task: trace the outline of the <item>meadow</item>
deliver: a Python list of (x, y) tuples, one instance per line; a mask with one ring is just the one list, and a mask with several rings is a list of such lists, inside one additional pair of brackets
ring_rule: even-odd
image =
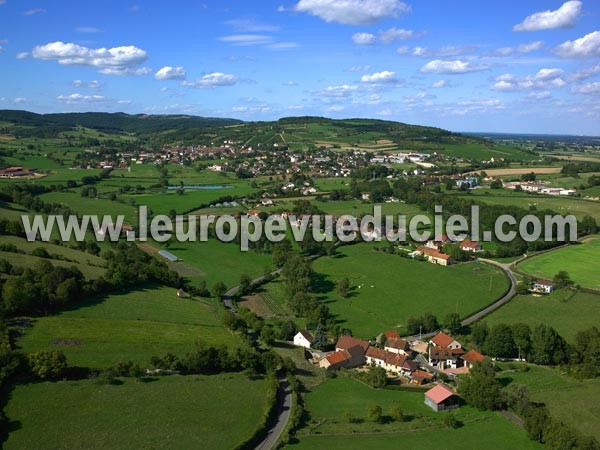
[[(447, 429), (443, 424), (444, 413), (436, 413), (423, 403), (424, 392), (416, 388), (414, 392), (374, 389), (352, 379), (339, 377), (316, 386), (307, 394), (305, 403), (310, 415), (310, 422), (298, 434), (299, 443), (288, 448), (310, 449), (315, 448), (352, 449), (375, 448), (442, 448), (446, 449), (479, 448), (504, 449), (506, 442), (510, 442), (512, 448), (534, 449), (542, 447), (529, 440), (524, 431), (497, 413), (479, 411), (471, 407), (464, 406), (454, 411), (455, 416), (464, 426), (454, 430)], [(374, 403), (382, 407), (385, 418), (394, 404), (399, 404), (409, 420), (402, 422), (389, 421), (382, 424), (375, 424), (365, 419), (368, 407)], [(349, 413), (358, 420), (356, 423), (348, 423), (343, 416)]]
[(4, 411), (11, 423), (12, 431), (4, 445), (5, 450), (52, 450), (81, 448), (90, 449), (172, 449), (175, 441), (178, 448), (231, 449), (240, 444), (253, 433), (266, 409), (265, 397), (268, 383), (262, 379), (251, 380), (239, 373), (208, 376), (177, 376), (154, 378), (142, 383), (128, 378), (120, 385), (99, 385), (93, 380), (46, 382), (17, 385), (10, 394), (10, 399)]
[[(313, 262), (313, 267), (319, 278), (318, 295), (328, 306), (336, 319), (349, 328), (359, 337), (368, 338), (395, 327), (404, 327), (408, 318), (430, 312), (442, 320), (447, 313), (457, 312), (464, 317), (481, 309), (502, 296), (510, 286), (508, 280), (499, 269), (482, 264), (468, 263), (444, 267), (425, 262), (407, 259), (397, 255), (374, 251), (371, 244), (357, 244), (340, 247), (338, 257), (323, 257)], [(350, 298), (343, 299), (334, 287), (341, 278), (348, 278), (353, 288)]]
[(577, 429), (584, 434), (593, 436), (600, 440), (600, 429), (598, 425), (600, 421), (600, 410), (597, 400), (600, 396), (600, 378), (580, 381), (567, 376), (558, 369), (531, 365), (527, 365), (527, 371), (515, 370), (508, 370), (499, 373), (498, 377), (504, 381), (527, 386), (529, 389), (531, 400), (544, 403), (549, 409), (552, 415)]
[(524, 272), (533, 276), (547, 279), (551, 279), (561, 270), (567, 271), (572, 281), (576, 284), (585, 287), (600, 290), (600, 277), (599, 273), (600, 263), (600, 236), (587, 237), (581, 245), (573, 245), (542, 254), (525, 260), (518, 264), (517, 268)]
[(519, 295), (515, 297), (508, 303), (485, 318), (486, 322), (491, 326), (500, 323), (512, 324), (517, 323), (527, 323), (532, 327), (541, 323), (551, 326), (568, 341), (573, 342), (577, 332), (598, 325), (598, 318), (600, 318), (600, 295), (583, 292), (579, 292), (574, 295), (570, 292), (556, 291), (549, 295), (538, 296), (528, 295)]
[(132, 361), (147, 367), (152, 356), (158, 356), (170, 352), (181, 355), (190, 350), (199, 339), (209, 344), (237, 345), (238, 339), (220, 323), (220, 308), (213, 299), (178, 298), (174, 288), (149, 285), (136, 290), (113, 294), (52, 316), (32, 318), (32, 327), (24, 330), (24, 335), (17, 343), (20, 349), (26, 353), (44, 350), (60, 350), (64, 352), (70, 365), (97, 368), (102, 368), (120, 361)]

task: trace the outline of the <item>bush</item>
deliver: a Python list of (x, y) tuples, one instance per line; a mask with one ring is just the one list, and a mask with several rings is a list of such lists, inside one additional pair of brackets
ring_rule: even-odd
[(377, 423), (381, 423), (382, 421), (383, 415), (381, 406), (374, 404), (368, 408), (367, 415), (368, 419), (373, 422)]
[(67, 362), (66, 357), (62, 351), (41, 351), (28, 355), (28, 361), (30, 370), (32, 374), (41, 379), (55, 379), (60, 377), (63, 373), (67, 366)]

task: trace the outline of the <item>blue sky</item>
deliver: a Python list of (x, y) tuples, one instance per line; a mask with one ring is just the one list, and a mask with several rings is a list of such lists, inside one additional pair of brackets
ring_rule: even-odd
[(292, 115), (318, 115), (330, 117), (370, 117), (434, 126), (457, 131), (478, 131), (587, 134), (600, 135), (600, 1), (508, 1), (500, 2), (429, 0), (379, 0), (133, 1), (0, 0), (0, 109), (25, 109), (37, 112), (92, 111), (122, 111), (132, 113), (182, 113), (264, 121)]

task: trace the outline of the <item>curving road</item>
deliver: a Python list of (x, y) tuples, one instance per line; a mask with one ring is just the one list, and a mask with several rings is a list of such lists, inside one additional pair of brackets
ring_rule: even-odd
[(285, 429), (289, 420), (292, 408), (292, 397), (290, 388), (287, 380), (284, 378), (279, 380), (280, 384), (277, 395), (278, 401), (277, 419), (275, 423), (271, 428), (263, 441), (255, 447), (255, 450), (269, 450), (273, 448), (279, 440)]

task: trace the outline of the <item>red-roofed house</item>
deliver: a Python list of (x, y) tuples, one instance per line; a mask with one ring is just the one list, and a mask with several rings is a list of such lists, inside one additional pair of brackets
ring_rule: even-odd
[(356, 345), (349, 348), (333, 352), (319, 362), (319, 366), (328, 370), (336, 370), (343, 367), (348, 368), (357, 367), (363, 365), (365, 361), (365, 352), (360, 345)]
[(468, 352), (461, 356), (461, 357), (464, 362), (465, 367), (466, 367), (470, 370), (474, 362), (479, 361), (483, 361), (485, 357), (480, 353), (474, 350), (469, 350)]
[(405, 340), (400, 338), (391, 338), (386, 340), (384, 346), (385, 350), (389, 351), (389, 352), (407, 355), (410, 351), (409, 343)]
[(453, 257), (447, 254), (443, 253), (436, 249), (435, 249), (422, 246), (417, 248), (416, 252), (427, 258), (428, 261), (432, 263), (444, 266), (454, 264), (455, 261)]
[(425, 384), (433, 380), (433, 375), (427, 372), (422, 371), (418, 370), (416, 370), (412, 373), (410, 383), (421, 385)]
[(426, 392), (424, 395), (424, 403), (437, 412), (449, 410), (458, 407), (458, 398), (454, 392), (450, 388), (443, 384), (439, 384)]
[(453, 349), (457, 349), (462, 348), (462, 344), (454, 339), (454, 338), (442, 332), (441, 332), (436, 335), (430, 340), (430, 344), (439, 347), (443, 347)]
[(476, 241), (468, 240), (470, 239), (464, 239), (460, 244), (460, 246), (461, 250), (469, 252), (478, 252), (482, 251), (482, 247), (480, 243)]
[(359, 345), (363, 350), (363, 354), (366, 352), (369, 346), (369, 342), (354, 338), (352, 336), (342, 335), (338, 340), (336, 344), (336, 351), (348, 350), (349, 348)]

